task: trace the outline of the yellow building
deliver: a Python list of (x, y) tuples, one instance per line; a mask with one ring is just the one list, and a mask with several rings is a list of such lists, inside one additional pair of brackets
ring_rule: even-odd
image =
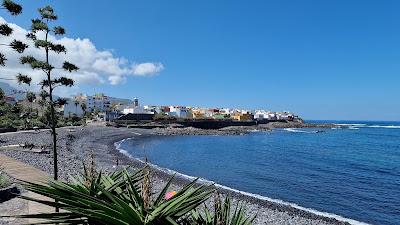
[(254, 119), (252, 118), (254, 118), (252, 114), (248, 113), (236, 113), (232, 116), (233, 120), (242, 121), (249, 121)]
[(193, 120), (194, 119), (204, 119), (205, 117), (204, 113), (201, 112), (196, 110), (197, 111), (192, 111)]

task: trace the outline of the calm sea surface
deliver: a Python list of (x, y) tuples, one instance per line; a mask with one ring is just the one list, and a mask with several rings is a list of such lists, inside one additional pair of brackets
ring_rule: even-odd
[(319, 132), (315, 129), (280, 129), (269, 132), (255, 132), (248, 135), (238, 136), (187, 136), (157, 137), (144, 140), (128, 140), (122, 143), (121, 147), (137, 158), (143, 158), (147, 156), (151, 163), (189, 175), (205, 178), (226, 186), (240, 190), (286, 201), (317, 210), (336, 214), (353, 219), (374, 224), (400, 224), (400, 122), (347, 122), (333, 121), (337, 123), (355, 124), (348, 129), (317, 129), (324, 132)]

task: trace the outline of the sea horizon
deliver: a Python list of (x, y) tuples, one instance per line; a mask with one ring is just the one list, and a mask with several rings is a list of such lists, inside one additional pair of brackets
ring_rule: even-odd
[(400, 122), (400, 120), (363, 120), (357, 119), (353, 120), (349, 119), (304, 119), (305, 122), (328, 122), (330, 123), (339, 121), (346, 122), (382, 122), (387, 123), (391, 122), (398, 123)]

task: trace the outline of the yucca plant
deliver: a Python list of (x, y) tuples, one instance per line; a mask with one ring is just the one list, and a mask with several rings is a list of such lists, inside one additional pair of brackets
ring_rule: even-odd
[(217, 194), (214, 201), (214, 211), (209, 210), (205, 204), (203, 212), (202, 212), (197, 209), (193, 210), (191, 214), (191, 224), (212, 225), (251, 225), (256, 217), (256, 214), (252, 217), (248, 217), (244, 205), (239, 203), (237, 204), (232, 214), (231, 209), (231, 199), (229, 196), (225, 197), (224, 201), (221, 200), (220, 194)]
[(94, 224), (99, 225), (112, 224), (116, 225), (141, 224), (172, 224), (176, 225), (187, 219), (190, 212), (200, 205), (205, 202), (214, 191), (214, 187), (204, 186), (196, 186), (196, 180), (187, 185), (167, 201), (164, 197), (172, 182), (172, 177), (157, 197), (153, 201), (143, 195), (149, 195), (149, 191), (143, 189), (149, 186), (143, 185), (143, 180), (148, 179), (148, 167), (133, 173), (129, 172), (125, 169), (110, 174), (98, 173), (91, 173), (89, 177), (87, 171), (84, 176), (73, 178), (71, 183), (53, 180), (45, 184), (39, 184), (23, 182), (24, 187), (29, 191), (42, 195), (52, 200), (45, 200), (21, 196), (21, 198), (59, 208), (62, 212), (46, 213), (31, 215), (22, 215), (17, 217), (24, 218), (28, 218), (45, 219), (41, 224)]

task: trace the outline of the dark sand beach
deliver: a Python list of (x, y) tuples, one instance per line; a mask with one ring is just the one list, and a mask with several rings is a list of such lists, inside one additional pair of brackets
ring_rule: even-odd
[[(62, 179), (68, 179), (69, 176), (79, 174), (82, 170), (82, 161), (88, 158), (92, 152), (95, 157), (97, 167), (103, 170), (113, 170), (117, 167), (125, 166), (129, 165), (136, 168), (143, 168), (143, 163), (116, 150), (115, 143), (128, 138), (141, 139), (146, 138), (150, 138), (155, 135), (179, 135), (179, 132), (145, 129), (119, 128), (100, 126), (87, 126), (85, 127), (63, 128), (58, 129), (59, 151), (59, 172)], [(246, 203), (249, 212), (253, 214), (257, 212), (257, 218), (254, 224), (355, 224), (358, 222), (326, 214), (303, 209), (299, 207), (265, 198), (260, 198), (236, 191), (224, 188), (220, 188), (220, 192), (231, 195), (235, 201), (241, 201)], [(44, 130), (38, 131), (0, 134), (0, 139), (3, 141), (2, 146), (7, 145), (27, 143), (32, 143), (38, 146), (45, 144), (50, 144), (50, 138), (49, 131)], [(8, 149), (6, 150), (1, 150), (2, 153), (29, 164), (42, 170), (50, 174), (52, 173), (52, 154), (43, 154), (23, 152), (17, 149)], [(153, 176), (152, 187), (156, 193), (171, 176), (171, 174), (157, 168), (153, 168), (152, 172)], [(177, 190), (184, 184), (190, 180), (182, 176), (176, 176), (172, 189)]]

